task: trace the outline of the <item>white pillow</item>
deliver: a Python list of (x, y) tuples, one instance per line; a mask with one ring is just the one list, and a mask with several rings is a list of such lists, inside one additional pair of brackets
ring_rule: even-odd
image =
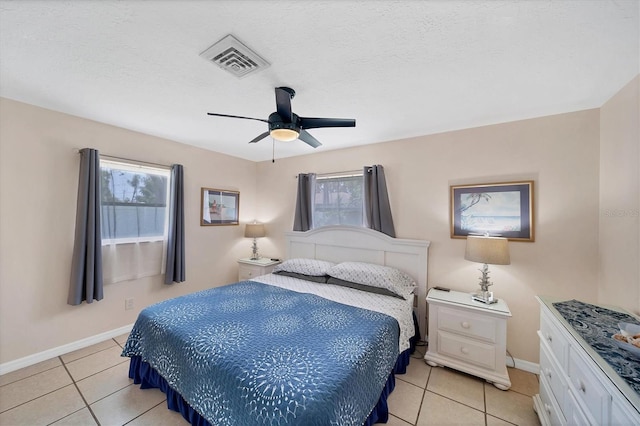
[(328, 274), (332, 277), (342, 280), (364, 285), (385, 289), (407, 300), (417, 286), (414, 280), (407, 274), (395, 268), (367, 263), (357, 262), (343, 262), (329, 269)]
[(303, 258), (296, 258), (292, 259), (289, 259), (275, 266), (274, 272), (278, 272), (282, 271), (313, 276), (322, 276), (327, 275), (328, 270), (335, 265), (334, 263), (320, 260)]

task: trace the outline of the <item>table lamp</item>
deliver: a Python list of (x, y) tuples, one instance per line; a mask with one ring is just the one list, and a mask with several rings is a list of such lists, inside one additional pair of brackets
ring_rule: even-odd
[(253, 223), (249, 224), (246, 224), (245, 228), (245, 232), (244, 236), (247, 238), (253, 238), (252, 253), (251, 260), (257, 260), (260, 258), (258, 253), (257, 242), (257, 238), (265, 237), (265, 231), (264, 224), (258, 223)]
[(503, 265), (510, 264), (510, 258), (508, 244), (508, 239), (499, 237), (492, 237), (487, 235), (481, 236), (475, 236), (469, 235), (467, 238), (465, 254), (465, 259), (470, 261), (484, 264), (481, 270), (482, 275), (480, 278), (480, 291), (472, 296), (473, 300), (488, 304), (496, 303), (499, 299), (495, 299), (492, 292), (487, 289), (494, 283), (489, 282), (489, 273), (488, 264)]

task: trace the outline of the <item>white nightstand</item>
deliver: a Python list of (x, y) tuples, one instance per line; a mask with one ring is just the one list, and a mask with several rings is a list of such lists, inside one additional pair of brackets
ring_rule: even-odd
[(271, 273), (276, 265), (280, 263), (280, 261), (274, 261), (269, 258), (262, 258), (255, 260), (248, 258), (238, 259), (239, 267), (238, 280), (240, 281), (249, 280), (255, 277)]
[(471, 294), (454, 291), (442, 291), (431, 288), (427, 296), (429, 316), (428, 350), (424, 358), (430, 366), (447, 366), (485, 379), (501, 390), (509, 389), (511, 384), (506, 365), (506, 335), (507, 319), (512, 315), (506, 303), (501, 299), (495, 304), (486, 304), (472, 300)]

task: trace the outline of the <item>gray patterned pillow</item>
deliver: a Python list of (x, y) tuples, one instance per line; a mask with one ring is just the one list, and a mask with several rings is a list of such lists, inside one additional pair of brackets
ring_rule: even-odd
[(407, 300), (416, 288), (416, 282), (407, 274), (395, 268), (367, 263), (357, 262), (343, 262), (329, 269), (328, 273), (331, 277), (364, 285), (385, 289)]
[(274, 268), (274, 272), (278, 272), (283, 271), (312, 276), (322, 276), (327, 275), (328, 270), (335, 265), (334, 263), (315, 259), (299, 258), (295, 258), (286, 260)]
[(362, 291), (394, 297), (403, 299), (404, 298), (384, 288), (374, 287), (343, 280), (333, 277), (327, 275), (327, 279), (326, 283), (329, 284), (356, 289)]
[(294, 272), (284, 271), (276, 271), (274, 267), (273, 274), (287, 276), (304, 280), (319, 283), (326, 283), (330, 277), (328, 275), (316, 276), (302, 274)]

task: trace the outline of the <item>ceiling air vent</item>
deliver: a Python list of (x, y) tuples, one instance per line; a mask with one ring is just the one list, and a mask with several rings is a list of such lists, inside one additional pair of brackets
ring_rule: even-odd
[(270, 64), (230, 34), (222, 39), (200, 54), (200, 56), (239, 78), (268, 67)]

